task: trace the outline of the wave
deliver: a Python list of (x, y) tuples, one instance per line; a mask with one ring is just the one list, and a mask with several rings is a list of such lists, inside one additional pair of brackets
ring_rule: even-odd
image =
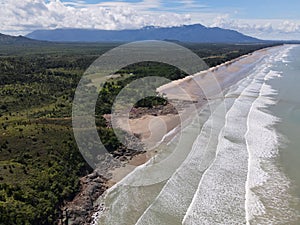
[[(285, 46), (282, 51), (269, 57), (264, 63), (261, 68), (262, 72), (256, 71), (259, 75), (255, 81), (244, 90), (239, 98), (226, 116), (226, 125), (223, 130), (222, 138), (219, 142), (218, 147), (217, 156), (214, 162), (211, 166), (203, 175), (197, 191), (191, 204), (183, 220), (183, 224), (281, 224), (296, 221), (298, 213), (289, 208), (289, 203), (291, 199), (288, 193), (288, 188), (289, 182), (283, 173), (279, 170), (275, 164), (269, 164), (268, 168), (265, 161), (276, 158), (278, 151), (278, 140), (279, 136), (276, 131), (271, 126), (279, 122), (279, 119), (264, 111), (269, 105), (277, 103), (273, 97), (278, 93), (267, 84), (269, 80), (281, 77), (281, 73), (271, 69), (274, 62), (278, 62), (285, 58), (292, 47), (287, 48)], [(267, 187), (260, 188), (261, 194), (255, 194), (257, 188), (267, 184), (268, 183)]]
[(287, 59), (289, 55), (290, 51), (296, 47), (298, 46), (296, 45), (284, 45), (284, 46), (280, 48), (283, 49), (279, 52), (280, 53), (275, 55), (270, 59), (274, 61), (272, 62), (280, 62), (287, 63), (292, 62)]
[(248, 157), (246, 145), (244, 138), (247, 129), (246, 122), (247, 116), (252, 103), (259, 93), (261, 86), (261, 77), (264, 77), (268, 68), (265, 64), (260, 67), (252, 74), (256, 75), (251, 84), (244, 89), (236, 100), (226, 116), (226, 123), (220, 134), (217, 149), (217, 155), (210, 167), (203, 175), (198, 187), (197, 191), (189, 208), (183, 220), (183, 224), (243, 224), (245, 220), (244, 202), (245, 186), (247, 171), (247, 163)]
[[(249, 155), (248, 176), (246, 186), (246, 199), (245, 206), (247, 215), (246, 216), (247, 224), (291, 224), (299, 219), (299, 215), (289, 205), (293, 200), (289, 193), (290, 181), (278, 167), (275, 160), (278, 154), (278, 150), (280, 143), (281, 135), (275, 130), (274, 125), (280, 122), (280, 119), (267, 112), (267, 107), (277, 103), (276, 99), (277, 91), (265, 82), (258, 97), (253, 104), (248, 117), (248, 130), (246, 136), (247, 146)], [(278, 62), (287, 57), (288, 53), (293, 47), (289, 47), (272, 59)], [(271, 70), (265, 78), (265, 81), (281, 77), (281, 73)]]
[(246, 88), (252, 80), (248, 77), (230, 88), (224, 102), (219, 103), (215, 110), (204, 124), (200, 134), (197, 138), (193, 145), (192, 150), (186, 159), (167, 182), (159, 194), (156, 198), (139, 219), (136, 224), (173, 224), (180, 224), (193, 198), (194, 194), (197, 189), (201, 176), (210, 165), (214, 159), (216, 154), (216, 148), (221, 130), (225, 124), (225, 115), (232, 106), (235, 100), (234, 98), (228, 98), (229, 94), (235, 96), (240, 94), (242, 90)]
[[(153, 203), (156, 197), (164, 186), (166, 183), (156, 183), (158, 184), (147, 187), (138, 187), (137, 183), (141, 180), (149, 179), (156, 175), (155, 174), (160, 173), (160, 175), (165, 174), (177, 174), (176, 168), (173, 172), (167, 172), (170, 171), (170, 165), (165, 164), (164, 167), (157, 168), (157, 172), (154, 171), (153, 160), (151, 160), (145, 164), (137, 168), (124, 179), (120, 182), (108, 190), (105, 196), (103, 196), (100, 202), (104, 203), (103, 208), (104, 208), (94, 215), (94, 225), (99, 220), (101, 224), (112, 224), (117, 223), (119, 217), (123, 224), (132, 224), (136, 217), (138, 219), (141, 215), (137, 214), (129, 218), (125, 218), (127, 213), (138, 208), (143, 213), (144, 208), (146, 212), (147, 207)], [(186, 158), (182, 153), (183, 148), (189, 151), (188, 152), (199, 149), (199, 145), (203, 142), (208, 141), (211, 132), (212, 118), (209, 123), (205, 124), (211, 124), (210, 126), (203, 126), (201, 133), (203, 134), (202, 141), (198, 141), (198, 147), (197, 149), (193, 139), (189, 137), (191, 133), (196, 134), (196, 138), (199, 133), (193, 127), (193, 123), (188, 129), (184, 129), (183, 132), (187, 136), (180, 138), (186, 140), (176, 147), (180, 150), (180, 155), (177, 155), (177, 158)], [(245, 81), (241, 81), (229, 89), (233, 90), (228, 92), (237, 96), (251, 81), (248, 76)], [(211, 116), (211, 112), (208, 108), (204, 108), (199, 114), (203, 121), (203, 125), (208, 120), (207, 116)], [(229, 97), (229, 93), (226, 96), (227, 107), (234, 99)], [(196, 180), (194, 190), (191, 194), (190, 201), (191, 201), (194, 193), (200, 180)], [(180, 164), (187, 166), (189, 161), (188, 159)], [(171, 152), (166, 151), (165, 153), (170, 159)], [(121, 207), (125, 201), (127, 205), (126, 209)], [(196, 163), (198, 167), (200, 163), (194, 160), (194, 164)], [(156, 158), (158, 162), (164, 159)], [(191, 159), (191, 152), (187, 158)], [(140, 197), (144, 201), (137, 201)], [(190, 143), (190, 147), (184, 143)], [(185, 211), (183, 211), (182, 218), (183, 218)], [(170, 148), (173, 149), (172, 142)], [(187, 199), (188, 204), (186, 208), (190, 205)], [(195, 121), (194, 123), (199, 123), (199, 121)], [(223, 108), (219, 107), (219, 111)], [(215, 118), (217, 114), (213, 114)], [(221, 119), (222, 115), (218, 115)], [(216, 117), (214, 123), (216, 125)], [(173, 160), (172, 164), (176, 164)], [(215, 135), (218, 136), (218, 131)], [(212, 145), (211, 147), (210, 147), (213, 152)], [(216, 105), (221, 103), (215, 103)], [(217, 108), (215, 106), (211, 108)], [(205, 171), (205, 168), (201, 169)], [(105, 206), (109, 206), (106, 209)]]
[(94, 220), (96, 225), (98, 220), (102, 224), (134, 224), (151, 203), (152, 203), (163, 187), (168, 179), (182, 163), (191, 150), (194, 142), (199, 133), (199, 128), (205, 121), (210, 114), (210, 109), (205, 109), (200, 112), (203, 121), (197, 120), (189, 126), (183, 129), (178, 139), (182, 140), (175, 147), (173, 142), (166, 146), (153, 158), (145, 164), (135, 168), (135, 170), (128, 175), (121, 181), (107, 191), (100, 201), (103, 203), (104, 210), (95, 215)]
[[(190, 126), (182, 130), (184, 142), (174, 151), (172, 143), (155, 158), (160, 163), (166, 158), (173, 158), (171, 160), (153, 167), (154, 159), (137, 168), (124, 179), (108, 191), (99, 201), (103, 202), (103, 210), (96, 215), (94, 221), (99, 220), (99, 224), (173, 224), (276, 224), (276, 220), (283, 223), (295, 218), (295, 212), (289, 209), (287, 203), (289, 199), (287, 192), (289, 181), (273, 162), (278, 154), (278, 149), (280, 136), (272, 126), (281, 121), (267, 112), (267, 107), (275, 103), (275, 97), (277, 93), (268, 83), (271, 79), (278, 79), (283, 75), (271, 67), (276, 62), (281, 62), (288, 57), (288, 52), (293, 48), (284, 46), (279, 53), (274, 52), (260, 61), (254, 69), (245, 78), (229, 88), (226, 92), (224, 102), (215, 101), (214, 112), (205, 107), (200, 115), (202, 125), (199, 132), (199, 126)], [(162, 176), (166, 178), (151, 185), (137, 185), (146, 181), (155, 179)], [(177, 155), (177, 150), (183, 154)], [(192, 138), (191, 133), (197, 134)]]

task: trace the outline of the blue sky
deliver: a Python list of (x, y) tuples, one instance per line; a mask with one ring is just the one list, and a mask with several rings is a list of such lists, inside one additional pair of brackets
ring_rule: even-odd
[[(255, 19), (300, 19), (300, 0), (291, 0), (287, 1), (281, 0), (253, 0), (249, 1), (239, 0), (210, 0), (196, 1), (189, 1), (193, 2), (194, 6), (197, 5), (201, 6), (203, 5), (207, 7), (202, 10), (209, 10), (214, 11), (225, 12), (229, 13), (233, 9), (239, 11), (240, 18)], [(161, 2), (164, 7), (177, 8), (170, 11), (177, 12), (181, 12), (180, 6), (185, 5), (184, 1), (179, 1), (165, 0)], [(78, 1), (64, 0), (61, 2), (84, 2), (87, 4), (95, 4), (109, 2), (126, 2), (133, 3), (144, 2), (139, 0), (131, 0), (123, 1), (125, 0), (113, 1), (94, 0)], [(192, 6), (190, 9), (191, 10), (195, 9)]]
[(200, 23), (206, 26), (211, 27), (217, 26), (224, 28), (237, 30), (243, 33), (257, 37), (267, 39), (300, 39), (300, 0), (253, 0), (249, 1), (237, 0), (176, 0), (172, 1), (168, 0), (121, 0), (117, 1), (89, 0), (11, 0), (0, 0), (0, 32), (11, 34), (25, 34), (36, 29), (51, 29), (69, 27), (103, 29), (125, 29), (129, 28), (133, 29), (151, 25), (158, 26), (177, 26), (185, 24), (189, 24)]

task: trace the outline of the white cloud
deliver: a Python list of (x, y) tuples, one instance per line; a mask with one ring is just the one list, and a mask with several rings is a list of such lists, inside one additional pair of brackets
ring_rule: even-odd
[(253, 19), (249, 20), (241, 19), (233, 19), (227, 14), (217, 16), (209, 26), (212, 27), (219, 27), (227, 29), (231, 29), (239, 31), (245, 34), (253, 36), (264, 39), (300, 39), (300, 21), (296, 20), (290, 20), (268, 19)]
[(287, 20), (282, 22), (279, 25), (279, 29), (280, 31), (288, 33), (293, 32), (300, 32), (300, 22), (295, 22)]
[(60, 28), (70, 27), (75, 28), (113, 29), (139, 28), (150, 25), (157, 26), (175, 26), (189, 23), (190, 19), (189, 14), (178, 14), (170, 12), (151, 12), (150, 9), (159, 8), (161, 4), (159, 0), (145, 0), (141, 3), (111, 2), (96, 4), (85, 4), (79, 1), (75, 2), (62, 3), (58, 0), (52, 0), (47, 3), (43, 0), (18, 0), (12, 1), (6, 0), (1, 2), (3, 7), (0, 7), (0, 31), (8, 33), (19, 33), (23, 34), (37, 29)]
[(264, 39), (300, 39), (300, 20), (279, 20), (236, 19), (238, 13), (232, 14), (218, 13), (211, 10), (204, 10), (210, 7), (201, 4), (195, 0), (180, 0), (176, 1), (182, 5), (178, 6), (170, 4), (166, 5), (164, 0), (146, 0), (136, 3), (130, 3), (125, 1), (113, 2), (108, 1), (95, 4), (88, 4), (81, 0), (72, 0), (63, 3), (59, 0), (51, 0), (46, 2), (46, 0), (0, 0), (0, 32), (11, 34), (25, 34), (31, 31), (39, 29), (73, 28), (113, 29), (139, 28), (150, 25), (163, 27), (170, 26), (176, 26), (184, 24), (200, 23), (211, 27), (215, 26), (239, 31), (245, 34)]

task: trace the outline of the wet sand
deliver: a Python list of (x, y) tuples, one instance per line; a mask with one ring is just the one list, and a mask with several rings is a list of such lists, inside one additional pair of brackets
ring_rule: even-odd
[(187, 77), (169, 83), (158, 88), (157, 91), (162, 94), (166, 95), (170, 102), (175, 101), (188, 101), (193, 103), (191, 105), (187, 104), (185, 109), (179, 109), (178, 111), (179, 115), (169, 114), (171, 115), (160, 115), (154, 116), (150, 115), (146, 115), (140, 118), (127, 120), (127, 124), (125, 120), (120, 122), (120, 127), (139, 136), (144, 144), (150, 149), (145, 153), (135, 156), (125, 165), (112, 171), (112, 178), (108, 183), (109, 188), (121, 180), (130, 173), (138, 166), (144, 164), (156, 154), (155, 147), (162, 142), (168, 142), (176, 133), (180, 131), (180, 127), (184, 121), (188, 120), (192, 115), (191, 110), (197, 110), (207, 103), (209, 99), (222, 96), (222, 91), (229, 87), (246, 76), (248, 71), (258, 62), (264, 58), (269, 53), (279, 47), (272, 47), (264, 49), (255, 52), (238, 58), (220, 65)]

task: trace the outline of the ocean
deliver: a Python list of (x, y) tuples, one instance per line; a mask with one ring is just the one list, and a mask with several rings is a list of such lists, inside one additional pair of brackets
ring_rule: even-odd
[(182, 129), (181, 133), (170, 142), (161, 146), (157, 155), (144, 165), (138, 167), (120, 182), (108, 190), (99, 200), (101, 207), (95, 215), (93, 224), (146, 225), (209, 224), (300, 224), (300, 113), (300, 46), (292, 45), (286, 45), (271, 49), (267, 55), (260, 60), (244, 74), (244, 78), (224, 91), (224, 99), (216, 99), (202, 109), (196, 119)]

